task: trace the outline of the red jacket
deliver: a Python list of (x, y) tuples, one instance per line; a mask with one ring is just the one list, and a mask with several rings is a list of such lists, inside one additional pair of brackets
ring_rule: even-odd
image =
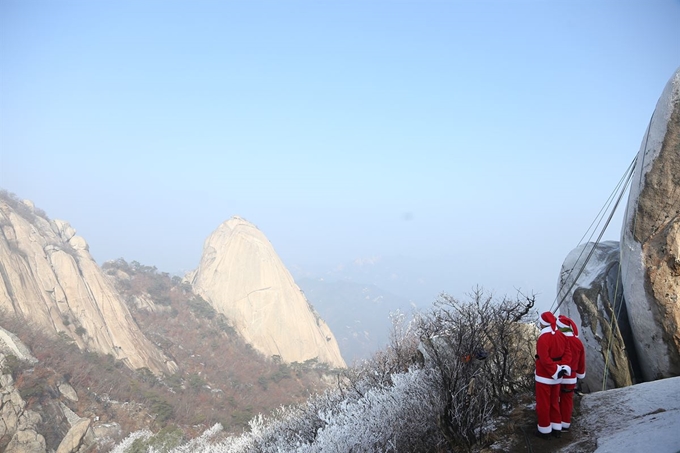
[(537, 355), (535, 365), (535, 380), (540, 383), (552, 385), (560, 384), (562, 379), (557, 377), (562, 365), (566, 365), (570, 366), (572, 356), (567, 337), (558, 329), (554, 331), (549, 326), (542, 329), (538, 338), (536, 348)]
[(572, 373), (567, 377), (566, 375), (562, 380), (562, 384), (577, 384), (577, 379), (581, 379), (585, 378), (586, 367), (585, 364), (585, 353), (583, 344), (579, 338), (574, 335), (570, 330), (563, 333), (566, 337), (571, 351), (571, 362), (569, 363)]

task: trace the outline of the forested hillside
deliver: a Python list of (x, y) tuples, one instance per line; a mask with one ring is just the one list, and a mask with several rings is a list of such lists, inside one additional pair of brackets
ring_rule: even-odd
[[(147, 337), (168, 356), (178, 363), (180, 369), (174, 374), (155, 375), (147, 369), (131, 370), (112, 357), (82, 351), (65, 335), (55, 337), (20, 318), (0, 313), (2, 327), (15, 334), (30, 348), (38, 363), (30, 364), (9, 356), (4, 362), (2, 374), (12, 374), (15, 385), (27, 404), (26, 410), (34, 410), (42, 416), (40, 432), (44, 434), (48, 449), (56, 449), (70, 427), (59, 404), (63, 404), (82, 417), (92, 417), (94, 426), (112, 425), (116, 427), (93, 451), (105, 451), (132, 431), (144, 429), (171, 434), (178, 441), (192, 437), (218, 422), (228, 432), (239, 433), (255, 415), (268, 412), (283, 404), (299, 403), (314, 393), (327, 388), (335, 371), (313, 361), (305, 363), (282, 363), (275, 357), (263, 357), (246, 344), (235, 332), (223, 316), (219, 315), (178, 278), (136, 262), (128, 263), (121, 259), (102, 266), (123, 296), (135, 321)], [(71, 401), (61, 395), (57, 387), (65, 382), (77, 392), (77, 401)], [(11, 439), (0, 435), (0, 451)]]

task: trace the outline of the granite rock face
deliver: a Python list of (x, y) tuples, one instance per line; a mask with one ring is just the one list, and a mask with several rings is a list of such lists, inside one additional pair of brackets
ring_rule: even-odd
[[(42, 421), (40, 414), (27, 408), (27, 404), (15, 387), (13, 377), (9, 374), (0, 374), (0, 451), (7, 453), (45, 453), (46, 449), (45, 439), (39, 432), (39, 426)], [(7, 356), (0, 351), (0, 370), (4, 365)]]
[(680, 68), (667, 84), (658, 102), (638, 154), (621, 236), (621, 259), (624, 293), (643, 374), (646, 381), (680, 375)]
[(67, 223), (57, 220), (49, 220), (29, 202), (23, 202), (4, 195), (0, 200), (0, 308), (9, 314), (19, 315), (45, 329), (57, 333), (62, 332), (71, 337), (81, 348), (112, 355), (132, 368), (146, 367), (156, 373), (176, 371), (176, 364), (167, 358), (144, 336), (133, 319), (124, 301), (89, 254), (87, 242)]
[(205, 242), (202, 257), (198, 268), (187, 277), (193, 286), (194, 292), (204, 298), (219, 312), (225, 315), (243, 338), (257, 350), (267, 356), (278, 356), (285, 362), (303, 362), (314, 359), (335, 367), (344, 367), (345, 363), (341, 355), (335, 337), (326, 324), (313, 309), (263, 233), (252, 224), (239, 217), (233, 217), (218, 227)]
[(596, 391), (632, 385), (636, 379), (637, 362), (632, 334), (628, 321), (628, 316), (623, 297), (623, 291), (620, 277), (619, 244), (613, 240), (598, 244), (589, 243), (579, 246), (568, 255), (562, 267), (560, 281), (558, 285), (559, 312), (574, 320), (579, 327), (579, 337), (584, 345), (586, 356), (586, 376), (582, 383), (585, 391)]
[(586, 348), (588, 371), (586, 381), (590, 386), (597, 384), (592, 379), (598, 378), (601, 383), (596, 389), (617, 387), (680, 375), (680, 68), (670, 79), (658, 102), (636, 159), (620, 241), (597, 244), (592, 259), (579, 277), (578, 273), (594, 244), (582, 245), (570, 253), (563, 266), (558, 287), (558, 298), (561, 302), (560, 312), (572, 317), (580, 326), (582, 339)]

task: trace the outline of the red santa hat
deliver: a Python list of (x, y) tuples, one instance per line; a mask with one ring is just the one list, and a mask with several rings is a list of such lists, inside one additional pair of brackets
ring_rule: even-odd
[(557, 327), (562, 328), (571, 329), (571, 320), (567, 317), (564, 315), (559, 315), (556, 322)]
[(557, 321), (553, 313), (549, 311), (546, 312), (543, 312), (539, 317), (539, 322), (541, 326), (546, 327), (550, 326), (552, 330), (553, 335), (556, 329), (556, 325)]
[(561, 327), (564, 325), (572, 330), (573, 333), (575, 337), (578, 337), (578, 329), (575, 322), (570, 318), (569, 318), (564, 315), (560, 315), (558, 318), (557, 325)]

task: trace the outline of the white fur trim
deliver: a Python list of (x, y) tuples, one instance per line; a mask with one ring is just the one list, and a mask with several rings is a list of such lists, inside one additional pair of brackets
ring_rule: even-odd
[(548, 327), (545, 327), (540, 331), (539, 336), (544, 334), (549, 333), (554, 334), (554, 332), (550, 326), (546, 326)]
[(556, 379), (548, 378), (536, 375), (535, 376), (535, 381), (541, 383), (549, 385), (556, 385), (560, 383), (560, 381)]
[(537, 428), (540, 433), (545, 434), (549, 434), (552, 430), (552, 426), (544, 427), (539, 426), (541, 425), (537, 425)]
[(552, 379), (558, 382), (561, 382), (561, 380), (562, 379), (558, 378), (558, 375), (561, 370), (561, 366), (559, 366), (558, 365), (557, 370), (552, 376)]
[(577, 373), (576, 372), (576, 377), (579, 379), (584, 379), (586, 374), (585, 375), (585, 371), (583, 374)]
[(576, 384), (577, 382), (577, 378), (573, 377), (575, 378), (562, 378), (561, 383), (564, 384)]
[(565, 331), (562, 333), (566, 336), (574, 336), (573, 332), (571, 331)]
[(567, 428), (566, 429), (570, 428), (571, 423), (563, 422), (562, 423), (562, 427), (563, 429)]
[(562, 422), (558, 423), (551, 423), (551, 427), (552, 429), (557, 431), (561, 431), (562, 427)]
[(566, 324), (565, 324), (559, 320), (559, 317), (556, 322), (556, 325), (561, 328), (567, 328), (571, 329), (571, 326)]

